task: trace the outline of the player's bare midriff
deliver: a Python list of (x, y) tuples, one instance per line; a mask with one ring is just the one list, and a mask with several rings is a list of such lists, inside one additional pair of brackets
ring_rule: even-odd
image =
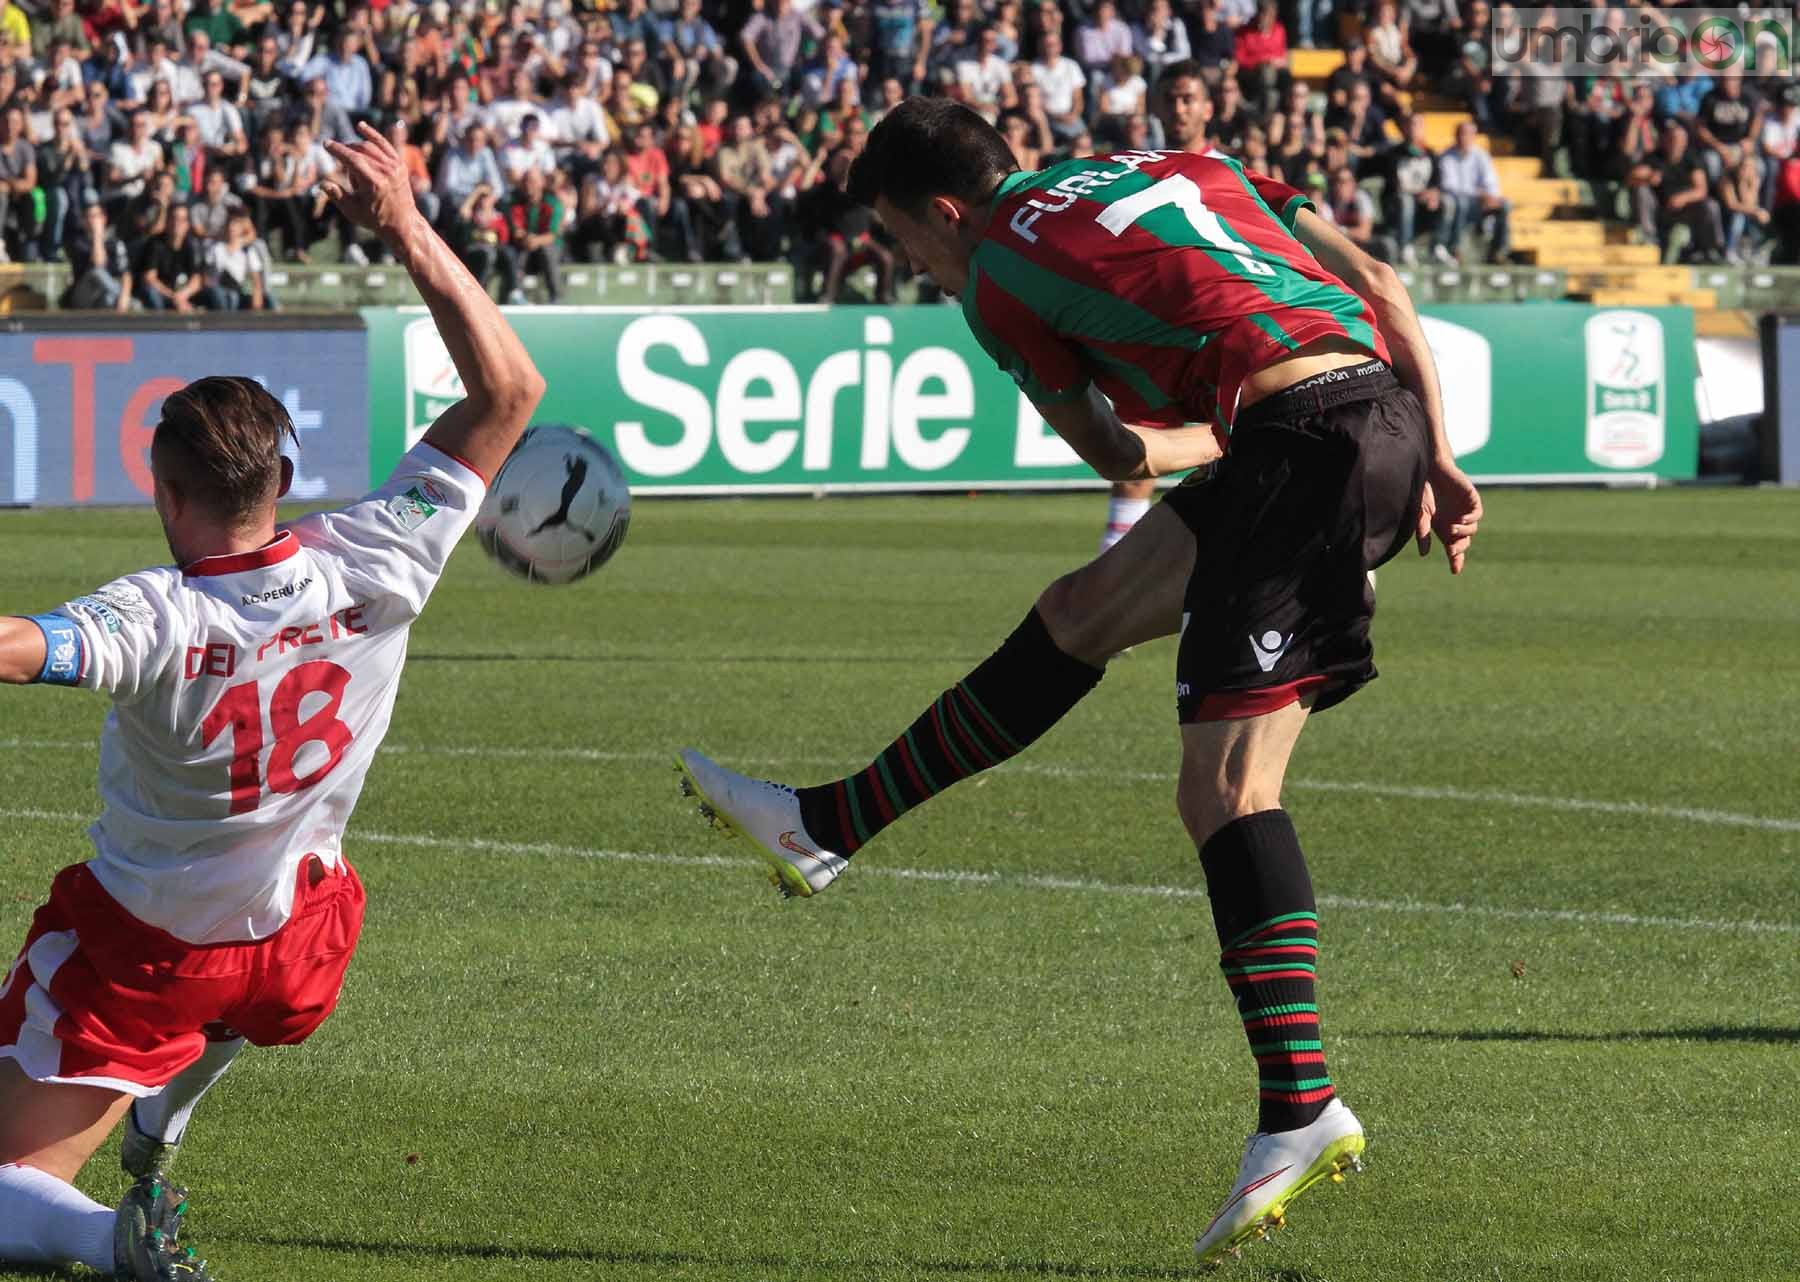
[(1253, 404), (1318, 374), (1379, 359), (1372, 351), (1344, 336), (1334, 334), (1309, 343), (1250, 375), (1242, 382), (1238, 408), (1240, 412)]

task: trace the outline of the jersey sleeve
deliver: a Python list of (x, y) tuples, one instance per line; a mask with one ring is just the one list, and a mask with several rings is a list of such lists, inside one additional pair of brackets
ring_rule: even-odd
[(466, 464), (422, 440), (403, 456), (389, 480), (365, 498), (345, 508), (306, 517), (288, 526), (303, 543), (337, 555), (348, 576), (364, 584), (373, 594), (403, 602), (414, 617), (421, 612), (456, 545), (474, 519), (487, 490), (484, 479)]
[(183, 648), (190, 629), (174, 600), (178, 581), (173, 571), (146, 571), (121, 578), (61, 605), (54, 613), (72, 621), (81, 635), (80, 672), (73, 684), (110, 694), (116, 703), (130, 703), (155, 686)]
[(977, 340), (1002, 371), (1009, 375), (1033, 404), (1067, 403), (1084, 395), (1092, 380), (1075, 349), (1058, 336), (1037, 313), (986, 275), (974, 275), (964, 313)]
[(1281, 181), (1244, 169), (1244, 175), (1256, 193), (1291, 232), (1301, 209), (1317, 210), (1311, 199), (1300, 191)]

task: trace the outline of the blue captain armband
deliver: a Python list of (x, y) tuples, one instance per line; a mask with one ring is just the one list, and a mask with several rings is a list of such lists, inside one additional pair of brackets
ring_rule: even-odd
[(27, 616), (42, 631), (46, 645), (46, 658), (43, 668), (36, 679), (38, 683), (79, 686), (85, 667), (85, 642), (78, 626), (65, 616), (54, 614)]

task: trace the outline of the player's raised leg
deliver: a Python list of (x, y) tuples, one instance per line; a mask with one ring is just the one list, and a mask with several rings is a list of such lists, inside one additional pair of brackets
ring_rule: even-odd
[(201, 1098), (219, 1081), (245, 1045), (245, 1039), (219, 1030), (208, 1030), (207, 1046), (199, 1058), (154, 1096), (134, 1101), (126, 1113), (121, 1138), (120, 1160), (122, 1169), (134, 1178), (167, 1176), (194, 1112)]
[(1311, 702), (1309, 697), (1261, 716), (1184, 725), (1177, 808), (1201, 855), (1220, 951), (1220, 965), (1237, 1007), (1256, 1067), (1260, 1113), (1232, 1188), (1195, 1247), (1203, 1261), (1212, 1261), (1281, 1224), (1288, 1203), (1313, 1184), (1357, 1167), (1365, 1142), (1356, 1117), (1337, 1099), (1326, 1067), (1316, 989), (1320, 926), (1311, 881), (1293, 824), (1281, 804), (1281, 784)]
[(900, 816), (963, 779), (1007, 761), (1046, 732), (1099, 682), (1107, 659), (1124, 648), (1175, 633), (1181, 625), (1182, 592), (1195, 556), (1194, 538), (1180, 518), (1156, 509), (1109, 552), (1048, 586), (1027, 616), (992, 655), (936, 699), (866, 767), (828, 784), (799, 788), (756, 780), (728, 770), (690, 748), (679, 755), (685, 785), (700, 798), (704, 814), (757, 844), (783, 894), (805, 896), (825, 888), (844, 868), (848, 859)]

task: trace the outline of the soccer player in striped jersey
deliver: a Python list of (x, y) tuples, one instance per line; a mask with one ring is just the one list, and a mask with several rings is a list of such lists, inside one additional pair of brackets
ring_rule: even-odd
[(796, 789), (741, 776), (688, 749), (680, 755), (685, 783), (720, 824), (755, 841), (784, 893), (819, 893), (884, 826), (953, 783), (1010, 758), (1044, 733), (1100, 680), (1106, 660), (1127, 646), (1178, 633), (1175, 693), (1183, 753), (1176, 803), (1205, 873), (1223, 971), (1256, 1064), (1258, 1119), (1229, 1192), (1195, 1248), (1210, 1263), (1281, 1223), (1288, 1203), (1314, 1183), (1356, 1167), (1364, 1134), (1327, 1074), (1317, 998), (1318, 914), (1308, 869), (1280, 792), (1291, 751), (1310, 714), (1341, 703), (1375, 676), (1369, 633), (1375, 598), (1365, 575), (1415, 538), (1423, 554), (1434, 531), (1460, 573), (1481, 513), (1479, 496), (1452, 459), (1432, 357), (1403, 285), (1319, 218), (1299, 192), (1217, 157), (1136, 151), (1019, 173), (1002, 138), (973, 113), (945, 100), (913, 99), (883, 118), (853, 170), (851, 192), (874, 207), (915, 263), (956, 296), (977, 339), (1085, 461), (1111, 480), (1194, 470), (1110, 552), (1052, 584), (999, 650), (942, 695), (863, 771), (820, 786)]
[[(203, 378), (165, 398), (149, 452), (156, 506), (175, 564), (134, 573), (35, 617), (0, 617), (0, 683), (72, 686), (108, 694), (113, 706), (100, 737), (100, 817), (89, 830), (95, 856), (59, 872), (0, 988), (0, 1264), (76, 1263), (133, 1282), (208, 1282), (207, 1264), (180, 1240), (187, 1199), (165, 1176), (194, 1108), (245, 1046), (302, 1043), (332, 1013), (363, 922), (364, 888), (342, 853), (343, 835), (393, 711), (411, 627), (544, 390), (540, 374), (493, 302), (418, 211), (401, 155), (368, 124), (358, 145), (327, 144), (339, 166), (325, 190), (347, 220), (383, 239), (427, 303), (467, 394), (438, 418), (384, 486), (355, 504), (276, 527), (277, 503), (293, 476), (280, 447), (294, 432), (284, 406), (248, 377)], [(92, 1201), (71, 1182), (122, 1118), (121, 1164), (134, 1181), (117, 1210)]]

